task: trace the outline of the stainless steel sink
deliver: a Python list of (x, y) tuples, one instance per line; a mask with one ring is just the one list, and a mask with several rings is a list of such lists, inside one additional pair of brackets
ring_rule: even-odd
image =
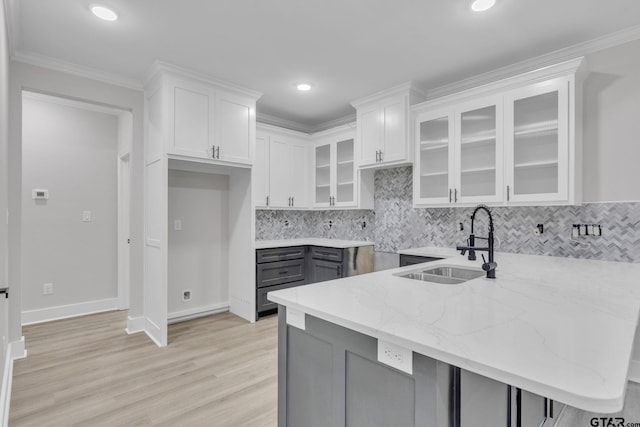
[(478, 278), (484, 276), (485, 272), (481, 270), (447, 265), (441, 265), (441, 266), (429, 268), (422, 268), (418, 270), (414, 270), (409, 272), (397, 273), (394, 275), (401, 277), (417, 280), (425, 281), (442, 284), (460, 284), (472, 279)]

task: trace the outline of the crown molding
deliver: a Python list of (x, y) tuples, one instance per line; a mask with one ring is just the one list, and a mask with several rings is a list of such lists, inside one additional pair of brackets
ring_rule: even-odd
[(619, 45), (640, 39), (640, 24), (594, 39), (586, 41), (561, 49), (506, 66), (427, 91), (427, 100), (441, 97), (507, 78), (533, 70), (545, 67)]
[(8, 44), (9, 56), (10, 58), (14, 56), (15, 50), (19, 43), (19, 34), (17, 30), (18, 26), (19, 10), (19, 1), (15, 0), (4, 0), (4, 6), (5, 18), (7, 27), (6, 32)]
[(285, 135), (306, 140), (311, 136), (307, 132), (299, 131), (284, 127), (276, 125), (259, 122), (256, 125), (256, 130), (271, 133), (277, 133), (281, 135)]
[(481, 96), (485, 96), (508, 90), (559, 77), (575, 74), (577, 82), (583, 78), (586, 67), (586, 61), (584, 57), (577, 58), (506, 78), (452, 93), (428, 100), (422, 103), (411, 106), (411, 114), (417, 114), (437, 108), (443, 108), (464, 101)]
[(307, 134), (313, 133), (313, 129), (310, 126), (294, 121), (278, 117), (263, 113), (257, 112), (256, 116), (256, 120), (258, 123), (286, 129)]
[(138, 80), (107, 72), (97, 69), (76, 64), (40, 54), (29, 52), (18, 51), (15, 50), (11, 58), (14, 61), (82, 77), (138, 91), (143, 91), (143, 84)]
[(118, 116), (122, 113), (129, 110), (120, 109), (104, 105), (81, 101), (69, 98), (60, 97), (32, 91), (23, 90), (22, 93), (23, 98), (35, 100), (40, 102), (44, 102), (85, 110), (97, 112), (111, 115)]
[(172, 74), (177, 76), (199, 81), (203, 83), (216, 86), (228, 90), (245, 95), (257, 101), (263, 94), (261, 92), (243, 87), (234, 83), (215, 78), (199, 72), (162, 61), (156, 60), (152, 65), (149, 71), (144, 78), (144, 84), (145, 86), (158, 74), (163, 72)]
[(339, 127), (347, 126), (348, 127), (352, 125), (355, 126), (356, 118), (356, 114), (354, 113), (342, 117), (321, 123), (310, 128), (310, 133), (314, 134)]
[(311, 137), (315, 139), (318, 138), (322, 138), (332, 136), (343, 133), (354, 132), (355, 136), (356, 126), (355, 116), (353, 121), (345, 124), (339, 125), (320, 131), (312, 133)]
[(378, 101), (385, 98), (397, 95), (408, 94), (410, 95), (410, 104), (415, 103), (412, 101), (422, 101), (426, 99), (426, 93), (415, 85), (413, 82), (409, 81), (404, 83), (352, 101), (351, 104), (354, 108), (358, 108), (363, 105)]

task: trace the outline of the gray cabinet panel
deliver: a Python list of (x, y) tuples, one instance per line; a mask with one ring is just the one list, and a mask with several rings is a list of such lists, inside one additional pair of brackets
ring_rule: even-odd
[(394, 369), (369, 360), (347, 351), (346, 366), (346, 425), (350, 427), (400, 426), (415, 426), (415, 383), (413, 378)]
[(276, 248), (266, 249), (258, 249), (256, 252), (256, 259), (257, 263), (261, 263), (279, 261), (284, 261), (294, 259), (304, 258), (306, 251), (307, 246), (299, 246), (295, 247)]
[(305, 285), (304, 281), (298, 281), (274, 286), (259, 288), (257, 290), (257, 298), (256, 302), (257, 306), (257, 312), (260, 313), (270, 310), (273, 310), (277, 308), (277, 304), (268, 300), (267, 297), (268, 293), (274, 291), (302, 285)]
[(508, 404), (508, 387), (507, 385), (467, 371), (461, 370), (461, 417), (460, 415), (461, 426), (488, 427), (508, 426), (507, 408)]
[(310, 262), (310, 283), (315, 283), (330, 280), (341, 278), (343, 277), (343, 267), (342, 263), (321, 260), (313, 259)]
[(297, 281), (305, 281), (305, 263), (303, 258), (298, 260), (283, 261), (261, 264), (257, 264), (257, 287), (263, 287), (270, 286)]
[(429, 257), (418, 256), (410, 255), (400, 254), (400, 267), (404, 267), (404, 266), (417, 264), (426, 262), (435, 261), (443, 258)]
[(343, 427), (349, 426), (386, 427), (449, 427), (448, 395), (450, 382), (447, 365), (418, 354), (414, 354), (412, 376), (377, 362), (377, 340), (373, 338), (310, 316), (306, 314), (306, 330), (302, 331), (286, 324), (286, 308), (279, 305), (278, 372), (278, 427), (330, 426)]
[(294, 427), (333, 427), (333, 410), (334, 406), (333, 395), (333, 347), (330, 343), (323, 341), (295, 328), (289, 328), (289, 336), (287, 374), (287, 426)]
[(320, 259), (330, 261), (339, 262), (343, 262), (343, 249), (338, 248), (334, 248), (311, 246), (310, 251), (311, 257), (315, 259)]

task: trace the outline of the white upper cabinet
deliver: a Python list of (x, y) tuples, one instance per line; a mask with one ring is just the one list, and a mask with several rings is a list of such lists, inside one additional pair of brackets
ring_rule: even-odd
[(256, 132), (255, 155), (254, 164), (252, 170), (252, 192), (255, 206), (259, 208), (265, 208), (269, 206), (270, 173), (269, 154), (269, 135), (259, 131)]
[(161, 81), (160, 88), (166, 95), (166, 153), (172, 157), (184, 160), (194, 160), (243, 166), (253, 165), (255, 137), (255, 103), (261, 94), (249, 90), (231, 86), (199, 76), (195, 76), (186, 71), (166, 64), (157, 67), (152, 78)]
[(254, 115), (255, 107), (255, 101), (252, 103), (249, 99), (224, 92), (218, 92), (216, 98), (214, 144), (216, 151), (216, 158), (223, 161), (238, 163), (252, 164), (253, 156), (253, 146), (252, 142), (255, 137), (255, 119)]
[(560, 201), (569, 200), (569, 147), (570, 143), (569, 130), (569, 98), (568, 94), (569, 82), (566, 78), (559, 78), (547, 82), (543, 85), (534, 85), (506, 93), (505, 100), (506, 124), (505, 128), (506, 140), (505, 162), (507, 201), (512, 202), (547, 201)]
[(416, 157), (414, 168), (414, 206), (467, 206), (482, 203), (497, 205), (544, 205), (579, 204), (581, 200), (581, 88), (584, 71), (584, 60), (581, 58), (423, 103), (413, 109), (415, 119)]
[(254, 181), (253, 185), (254, 203), (257, 208), (273, 208), (296, 209), (314, 208), (321, 209), (373, 209), (373, 170), (359, 171), (356, 166), (355, 143), (355, 125), (345, 125), (311, 135), (259, 123), (256, 141), (256, 156), (253, 173)]
[(259, 125), (256, 141), (256, 156), (253, 173), (253, 185), (254, 203), (257, 208), (289, 208), (294, 209), (307, 208), (309, 204), (309, 155), (310, 143), (306, 134), (266, 125)]
[(444, 205), (460, 203), (483, 203), (498, 202), (502, 200), (502, 104), (499, 99), (483, 99), (447, 109), (431, 111), (419, 115), (416, 120), (416, 133), (418, 140), (416, 147), (416, 155), (414, 179), (414, 202), (420, 205)]
[(409, 107), (412, 103), (424, 99), (424, 95), (411, 86), (410, 82), (383, 92), (352, 102), (357, 112), (357, 131), (356, 150), (358, 167), (364, 168), (387, 167), (411, 163), (413, 156), (409, 125)]
[(343, 127), (343, 130), (337, 132), (334, 130), (322, 133), (318, 136), (313, 149), (313, 174), (312, 178), (313, 196), (313, 206), (319, 208), (372, 208), (373, 202), (367, 199), (367, 192), (372, 192), (372, 180), (368, 179), (371, 173), (362, 175), (358, 170), (355, 163), (355, 128)]
[(170, 115), (173, 114), (173, 120), (168, 120), (169, 130), (169, 146), (167, 151), (174, 154), (202, 158), (210, 158), (212, 154), (213, 141), (212, 116), (214, 105), (215, 94), (205, 86), (185, 80), (173, 79), (169, 92)]

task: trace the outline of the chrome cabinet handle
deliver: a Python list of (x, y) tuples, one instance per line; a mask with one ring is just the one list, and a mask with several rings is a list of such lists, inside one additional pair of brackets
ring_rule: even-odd
[(454, 189), (454, 203), (457, 203), (457, 189), (458, 188)]
[(269, 197), (267, 194), (266, 199), (266, 205), (268, 208), (269, 204)]
[(291, 205), (293, 208), (294, 204), (294, 198), (292, 195), (291, 200)]
[(452, 199), (452, 189), (449, 189), (449, 203), (451, 203)]
[(510, 199), (510, 187), (511, 186), (507, 185), (507, 201), (511, 200)]
[(215, 155), (216, 152), (215, 149), (216, 148), (214, 144), (211, 149), (212, 151), (212, 158), (214, 159), (216, 158)]
[(383, 152), (381, 149), (379, 153), (380, 161), (381, 162), (383, 162)]
[(376, 150), (376, 163), (379, 162), (379, 152), (380, 151)]
[(217, 146), (216, 149), (216, 158), (219, 159), (220, 157), (219, 158), (220, 154), (220, 146)]

